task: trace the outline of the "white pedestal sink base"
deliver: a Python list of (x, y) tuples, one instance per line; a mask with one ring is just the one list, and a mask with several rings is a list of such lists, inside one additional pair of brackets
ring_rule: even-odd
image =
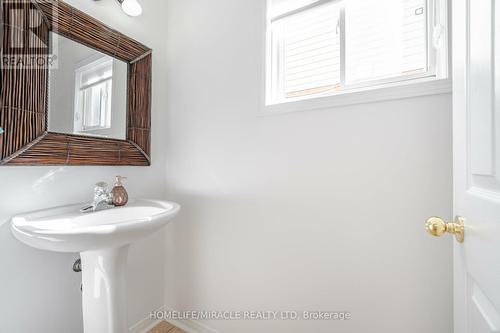
[(82, 261), (83, 305), (84, 333), (128, 333), (126, 285), (126, 276), (128, 245), (161, 229), (179, 212), (180, 207), (177, 203), (144, 199), (131, 199), (127, 206), (101, 210), (84, 214), (79, 210), (89, 204), (85, 203), (46, 209), (14, 216), (11, 220), (11, 229), (14, 236), (23, 243), (38, 249), (67, 253), (80, 253)]
[(128, 332), (127, 322), (126, 271), (129, 245), (118, 248), (84, 252), (81, 253), (82, 267), (82, 277), (83, 289), (82, 293), (84, 330), (85, 333), (121, 333)]

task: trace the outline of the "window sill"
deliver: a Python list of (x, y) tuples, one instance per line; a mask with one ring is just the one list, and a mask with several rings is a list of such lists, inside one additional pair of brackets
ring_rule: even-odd
[(265, 105), (261, 113), (262, 116), (266, 116), (294, 112), (326, 109), (352, 105), (362, 104), (423, 96), (452, 93), (452, 79), (428, 79), (419, 81), (403, 84), (399, 83), (373, 88), (373, 87), (362, 90), (354, 90), (342, 92), (334, 95), (312, 98), (281, 103), (277, 104)]

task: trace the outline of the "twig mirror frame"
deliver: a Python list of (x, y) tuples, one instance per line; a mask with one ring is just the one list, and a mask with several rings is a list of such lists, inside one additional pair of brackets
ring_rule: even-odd
[[(29, 26), (29, 15), (22, 19), (16, 19), (16, 15), (8, 15), (11, 6), (24, 6), (26, 13), (41, 13), (43, 24), (36, 28), (36, 33), (45, 45), (49, 45), (50, 31), (128, 63), (127, 116), (126, 140), (91, 137), (59, 133), (48, 132), (48, 69), (23, 69), (1, 68), (2, 83), (0, 97), (0, 128), (4, 131), (0, 135), (0, 165), (100, 165), (147, 166), (151, 165), (151, 102), (152, 78), (152, 50), (68, 4), (57, 0), (1, 0), (2, 6), (3, 50), (8, 50), (12, 41), (11, 30), (16, 28), (20, 38), (26, 38), (26, 35), (33, 32), (33, 28)], [(43, 54), (48, 55), (48, 51), (39, 51)]]

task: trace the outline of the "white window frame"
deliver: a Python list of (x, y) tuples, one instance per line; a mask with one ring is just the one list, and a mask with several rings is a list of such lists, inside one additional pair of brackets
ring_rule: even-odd
[[(110, 101), (110, 109), (108, 110), (109, 114), (105, 115), (106, 119), (104, 125), (86, 127), (84, 124), (85, 122), (85, 110), (83, 110), (82, 89), (86, 89), (97, 85), (107, 81), (113, 81), (113, 75), (109, 78), (104, 79), (82, 87), (80, 84), (81, 80), (83, 74), (97, 67), (109, 65), (113, 68), (114, 64), (112, 58), (108, 56), (96, 55), (85, 60), (79, 63), (75, 71), (74, 115), (75, 123), (79, 122), (78, 130), (76, 130), (76, 123), (75, 126), (74, 134), (90, 132), (101, 130), (106, 130), (111, 128), (111, 123), (112, 101)], [(79, 114), (80, 119), (76, 121), (77, 114)], [(111, 95), (107, 97), (111, 99)], [(112, 87), (111, 92), (112, 94)]]
[[(292, 98), (275, 99), (278, 79), (276, 79), (280, 74), (279, 60), (275, 57), (276, 51), (272, 38), (272, 22), (277, 19), (267, 16), (266, 56), (265, 77), (266, 77), (265, 104), (263, 115), (336, 107), (341, 106), (428, 95), (450, 93), (452, 89), (451, 73), (449, 68), (450, 60), (450, 23), (448, 19), (451, 5), (450, 0), (427, 0), (428, 11), (427, 16), (427, 26), (428, 30), (427, 43), (431, 46), (435, 27), (442, 29), (443, 47), (438, 50), (432, 47), (428, 47), (428, 72), (405, 75), (375, 80), (347, 86), (344, 84), (345, 70), (345, 64), (341, 64), (341, 84), (342, 90)], [(289, 13), (277, 16), (278, 19), (331, 2), (341, 2), (345, 0), (320, 0), (312, 4), (305, 6)], [(345, 52), (345, 36), (341, 36), (341, 52)], [(345, 13), (341, 13), (341, 20), (345, 18)], [(268, 10), (272, 1), (268, 0)], [(346, 62), (344, 56), (342, 62)]]

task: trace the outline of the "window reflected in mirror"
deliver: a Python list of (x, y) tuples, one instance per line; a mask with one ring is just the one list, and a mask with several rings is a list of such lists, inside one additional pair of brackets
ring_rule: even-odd
[(57, 63), (50, 69), (48, 126), (50, 132), (102, 137), (125, 140), (126, 135), (127, 85), (127, 75), (128, 65), (124, 62), (59, 35), (51, 33), (51, 45), (57, 56)]

